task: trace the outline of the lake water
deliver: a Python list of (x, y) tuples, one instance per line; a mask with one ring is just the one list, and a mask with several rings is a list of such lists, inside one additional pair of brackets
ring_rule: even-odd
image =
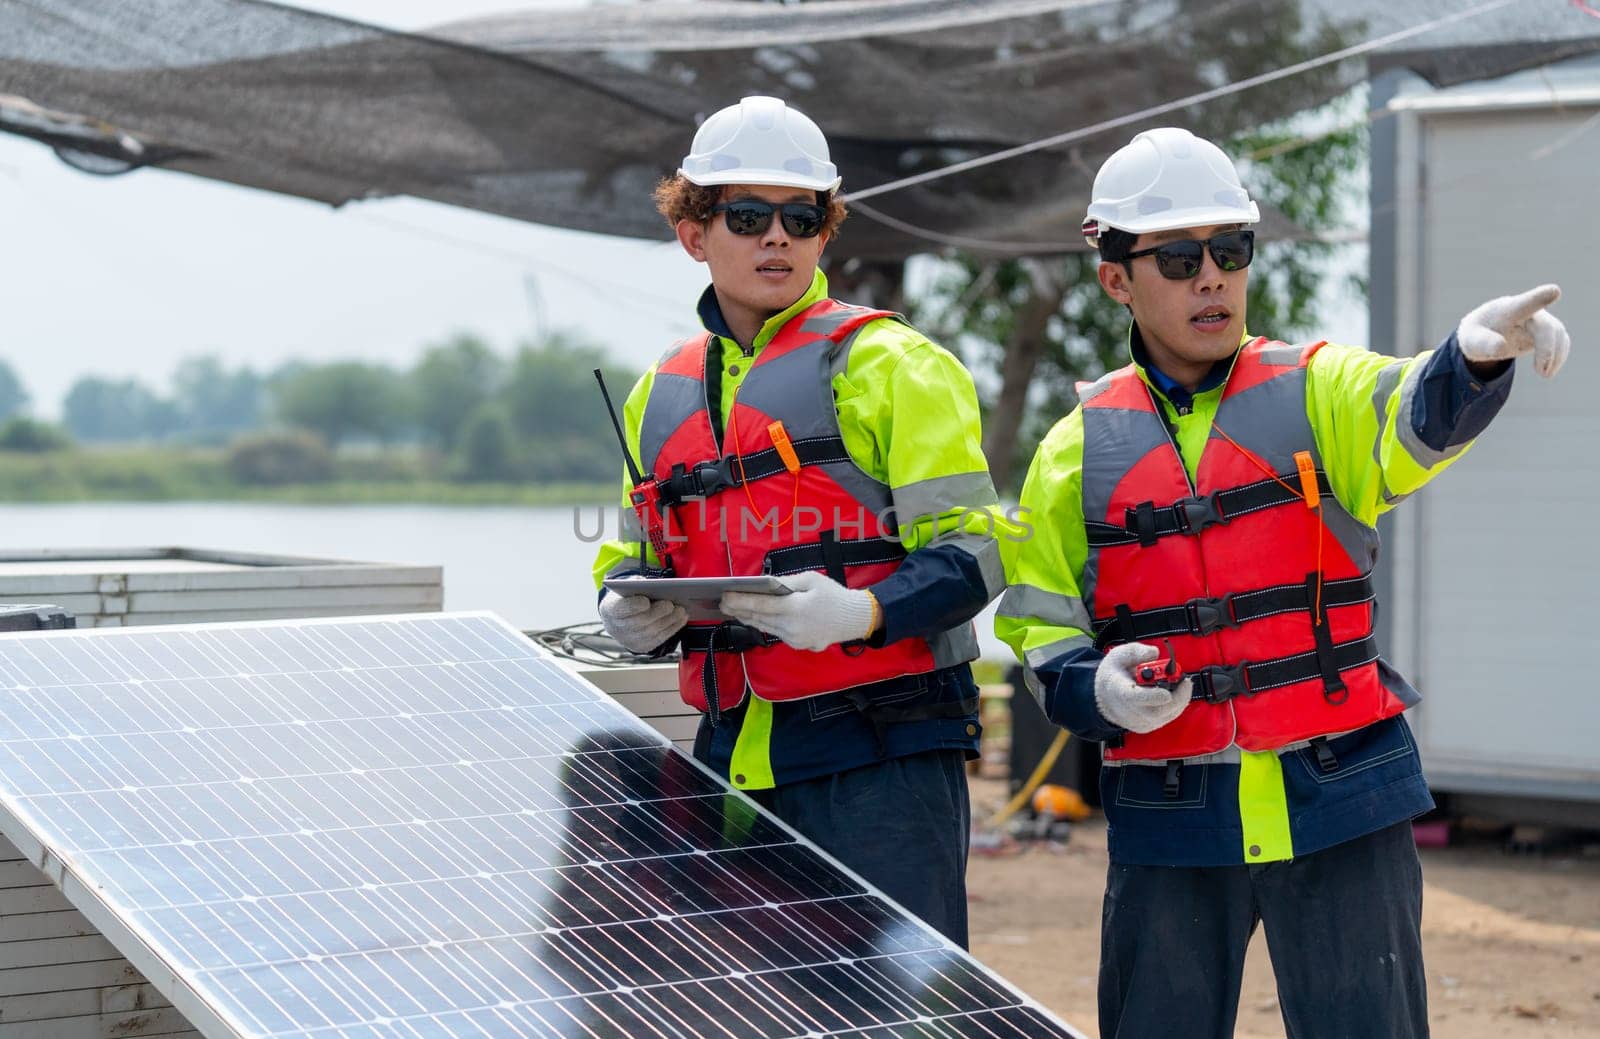
[[(602, 515), (595, 506), (573, 507), (375, 505), (311, 506), (240, 503), (78, 503), (0, 506), (0, 544), (9, 549), (55, 549), (176, 546), (373, 561), (439, 565), (444, 568), (445, 606), (453, 610), (492, 610), (522, 629), (546, 628), (595, 619), (595, 594), (590, 576), (597, 531), (613, 536), (618, 518), (613, 508)], [(977, 622), (985, 656), (1009, 659), (1009, 651), (992, 636), (992, 607)]]

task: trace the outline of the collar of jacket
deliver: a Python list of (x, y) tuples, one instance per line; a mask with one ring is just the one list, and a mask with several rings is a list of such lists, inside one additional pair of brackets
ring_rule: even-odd
[[(755, 355), (792, 317), (828, 295), (827, 279), (821, 270), (816, 269), (811, 286), (801, 297), (787, 308), (767, 319), (753, 341), (749, 353)], [(697, 305), (697, 310), (703, 327), (714, 336), (727, 341), (737, 343), (722, 314), (713, 283), (705, 289)]]
[[(1229, 357), (1216, 361), (1193, 394), (1152, 363), (1137, 324), (1131, 323), (1128, 335), (1128, 347), (1129, 355), (1141, 379), (1174, 405), (1190, 405), (1196, 396), (1218, 389), (1226, 384), (1238, 356), (1238, 348)], [(1242, 335), (1239, 345), (1240, 349), (1255, 338), (1246, 330)]]

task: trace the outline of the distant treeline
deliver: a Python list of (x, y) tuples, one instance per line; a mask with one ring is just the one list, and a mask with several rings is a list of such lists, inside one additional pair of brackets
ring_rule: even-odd
[(531, 482), (610, 481), (621, 468), (620, 456), (591, 371), (599, 366), (619, 403), (636, 375), (612, 364), (601, 349), (559, 333), (503, 357), (477, 337), (464, 334), (430, 348), (408, 369), (358, 361), (292, 362), (266, 372), (229, 367), (214, 355), (191, 358), (178, 365), (165, 394), (140, 379), (79, 378), (65, 398), (60, 426), (41, 422), (26, 414), (29, 397), (15, 368), (0, 359), (0, 452), (41, 454), (85, 446), (138, 444), (183, 449), (214, 448), (228, 480), (245, 486), (314, 483), (349, 479), (345, 454), (405, 456), (405, 469), (420, 479), (466, 482)]

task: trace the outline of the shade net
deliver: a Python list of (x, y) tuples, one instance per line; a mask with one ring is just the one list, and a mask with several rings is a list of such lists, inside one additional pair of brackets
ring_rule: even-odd
[[(700, 119), (747, 93), (779, 95), (815, 118), (828, 134), (848, 192), (862, 195), (833, 251), (835, 258), (891, 259), (952, 245), (1000, 255), (1073, 250), (1094, 170), (1105, 156), (1143, 127), (1175, 123), (1220, 138), (1314, 107), (1382, 69), (1407, 66), (1440, 86), (1499, 75), (1600, 49), (1600, 18), (1588, 4), (1553, 0), (1149, 0), (1121, 3), (1080, 0), (852, 0), (611, 3), (565, 11), (510, 14), (405, 34), (256, 0), (8, 0), (0, 5), (0, 128), (43, 140), (79, 168), (109, 174), (152, 165), (331, 203), (406, 194), (548, 225), (645, 238), (669, 236), (649, 197), (654, 183), (676, 167)], [(909, 177), (1050, 138), (1057, 144), (920, 183), (895, 186)], [(1267, 233), (1293, 233), (1269, 214)]]

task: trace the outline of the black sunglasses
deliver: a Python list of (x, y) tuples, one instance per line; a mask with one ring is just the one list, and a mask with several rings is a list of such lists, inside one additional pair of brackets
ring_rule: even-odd
[(1130, 260), (1149, 255), (1155, 256), (1157, 269), (1163, 277), (1173, 280), (1186, 280), (1195, 277), (1201, 271), (1204, 251), (1208, 250), (1220, 270), (1232, 272), (1248, 267), (1253, 260), (1254, 232), (1248, 229), (1238, 229), (1217, 234), (1206, 240), (1188, 239), (1169, 242), (1147, 249), (1131, 252), (1124, 259)]
[(826, 221), (827, 211), (825, 207), (817, 204), (793, 202), (776, 204), (760, 200), (740, 200), (715, 204), (710, 209), (711, 214), (723, 213), (729, 231), (736, 235), (747, 236), (764, 234), (770, 226), (774, 212), (781, 212), (782, 226), (792, 236), (798, 238), (811, 238), (821, 233)]

